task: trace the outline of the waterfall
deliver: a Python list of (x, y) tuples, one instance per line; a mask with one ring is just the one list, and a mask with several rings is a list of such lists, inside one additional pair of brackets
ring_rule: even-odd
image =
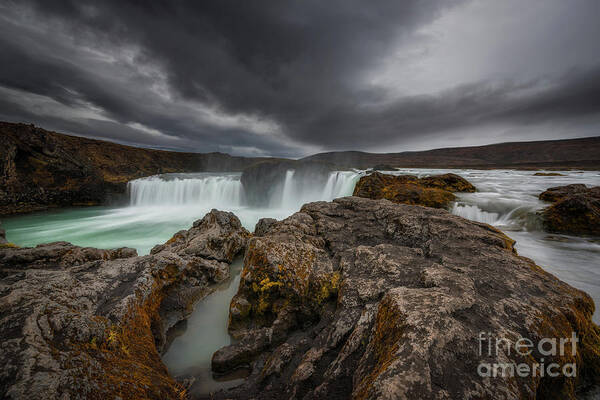
[(171, 206), (194, 205), (223, 208), (240, 207), (243, 203), (243, 191), (239, 174), (223, 174), (219, 175), (209, 174), (164, 174), (166, 175), (155, 176), (133, 180), (128, 183), (128, 188), (131, 206)]
[[(524, 205), (515, 206), (510, 202), (499, 200), (492, 202), (488, 200), (478, 203), (468, 203), (461, 201), (455, 202), (450, 211), (454, 214), (470, 220), (486, 223), (503, 229), (518, 230), (525, 229), (531, 231), (542, 229), (540, 217), (536, 212), (536, 206), (524, 202)], [(476, 196), (471, 195), (470, 198), (476, 198)]]
[(294, 204), (296, 197), (295, 193), (296, 187), (294, 180), (295, 170), (287, 170), (285, 178), (283, 185), (281, 199), (281, 208), (293, 208), (295, 204)]
[[(166, 174), (133, 180), (128, 183), (130, 206), (194, 206), (211, 207), (227, 210), (235, 209), (246, 206), (244, 190), (240, 180), (240, 174), (228, 173), (217, 174), (199, 173), (192, 174)], [(268, 207), (275, 210), (288, 210), (290, 214), (300, 209), (303, 204), (310, 202), (323, 200), (329, 201), (339, 197), (352, 195), (355, 184), (362, 173), (350, 171), (342, 171), (332, 172), (321, 178), (321, 183), (312, 179), (298, 175), (294, 169), (286, 170), (285, 178), (280, 182), (275, 184), (275, 189), (268, 200)]]
[(492, 225), (497, 225), (499, 222), (499, 214), (494, 212), (487, 212), (482, 210), (476, 205), (454, 203), (451, 210), (451, 213), (470, 220), (486, 223)]
[(351, 171), (341, 171), (337, 172), (332, 172), (329, 177), (323, 191), (324, 200), (332, 200), (336, 198), (353, 195), (352, 194), (357, 181), (363, 174)]
[(321, 183), (310, 178), (299, 176), (292, 170), (287, 170), (284, 181), (280, 184), (280, 188), (279, 192), (272, 196), (269, 202), (271, 208), (291, 210), (295, 211), (300, 209), (303, 204), (316, 201), (330, 201), (336, 198), (352, 195), (355, 185), (361, 174), (353, 171), (338, 171), (329, 173), (326, 180), (321, 180)]

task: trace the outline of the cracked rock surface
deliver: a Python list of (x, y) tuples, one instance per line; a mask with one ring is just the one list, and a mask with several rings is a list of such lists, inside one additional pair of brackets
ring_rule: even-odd
[(229, 266), (235, 255), (243, 250), (250, 235), (233, 214), (214, 210), (195, 223), (191, 229), (177, 233), (167, 243), (155, 247), (150, 255), (138, 257), (134, 249), (104, 250), (74, 246), (65, 242), (50, 243), (32, 248), (0, 248), (0, 362), (3, 366), (0, 372), (0, 397), (10, 399), (148, 398), (163, 399), (185, 398), (185, 390), (171, 378), (160, 357), (168, 329), (180, 320), (187, 318), (195, 301), (211, 292), (213, 285), (229, 277)]
[[(306, 204), (301, 211), (282, 221), (263, 224), (260, 235), (249, 240), (239, 290), (231, 302), (229, 330), (239, 340), (213, 354), (213, 370), (225, 372), (241, 367), (252, 368), (245, 385), (217, 394), (216, 398), (237, 399), (574, 399), (577, 388), (596, 383), (600, 378), (600, 350), (599, 329), (591, 320), (595, 305), (588, 295), (559, 280), (516, 252), (511, 239), (491, 226), (466, 220), (442, 210), (353, 197)], [(523, 337), (537, 343), (543, 338), (570, 338), (574, 331), (580, 341), (573, 357), (569, 344), (564, 355), (545, 356), (536, 350), (529, 356), (522, 356), (509, 346), (501, 347), (496, 354), (479, 353), (480, 332), (490, 332), (493, 338), (506, 338), (514, 342)], [(577, 377), (481, 377), (477, 372), (479, 363), (540, 363), (543, 357), (545, 363), (577, 363)]]

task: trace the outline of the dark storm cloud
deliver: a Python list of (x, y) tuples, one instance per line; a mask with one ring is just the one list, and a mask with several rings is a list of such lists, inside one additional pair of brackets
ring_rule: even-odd
[[(5, 60), (0, 67), (0, 88), (4, 94), (0, 106), (0, 118), (35, 122), (49, 128), (140, 145), (199, 151), (226, 151), (239, 154), (266, 154), (291, 156), (322, 149), (380, 149), (387, 144), (397, 146), (423, 136), (430, 137), (434, 148), (436, 136), (481, 127), (482, 137), (490, 126), (524, 127), (550, 123), (600, 119), (600, 59), (592, 53), (600, 48), (595, 42), (594, 5), (576, 0), (565, 13), (560, 2), (536, 3), (541, 13), (566, 15), (573, 19), (569, 32), (550, 31), (551, 23), (541, 23), (501, 33), (514, 41), (514, 55), (527, 63), (520, 65), (507, 54), (497, 55), (499, 61), (489, 66), (479, 56), (488, 45), (480, 35), (469, 35), (467, 44), (458, 39), (458, 50), (471, 46), (474, 52), (454, 57), (441, 51), (428, 51), (440, 39), (422, 30), (439, 21), (445, 32), (475, 21), (464, 9), (482, 12), (470, 2), (456, 1), (280, 1), (133, 2), (43, 1), (4, 3), (0, 47)], [(519, 44), (518, 35), (542, 36), (547, 30), (566, 55), (553, 48), (531, 50)], [(386, 69), (401, 85), (373, 82), (392, 53), (410, 54)], [(439, 76), (447, 76), (437, 90), (420, 90), (420, 82), (430, 82)], [(426, 70), (428, 64), (440, 69), (418, 79), (414, 71)], [(482, 18), (498, 19), (494, 10), (483, 7)], [(545, 57), (558, 60), (554, 71)], [(578, 136), (579, 130), (572, 129), (564, 135)], [(478, 73), (463, 73), (467, 68)], [(410, 63), (421, 62), (416, 69)]]

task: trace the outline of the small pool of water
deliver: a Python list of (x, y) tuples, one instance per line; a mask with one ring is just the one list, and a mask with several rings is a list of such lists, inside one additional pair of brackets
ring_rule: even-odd
[(211, 360), (213, 353), (222, 347), (232, 343), (232, 339), (227, 332), (229, 304), (239, 285), (240, 275), (243, 265), (243, 259), (239, 256), (230, 267), (231, 277), (226, 281), (219, 284), (215, 291), (197, 303), (191, 316), (184, 324), (179, 333), (172, 341), (162, 358), (170, 373), (175, 377), (191, 377), (196, 378), (189, 391), (192, 396), (205, 396), (215, 391), (236, 386), (244, 382), (244, 376), (238, 376), (214, 379), (211, 369)]

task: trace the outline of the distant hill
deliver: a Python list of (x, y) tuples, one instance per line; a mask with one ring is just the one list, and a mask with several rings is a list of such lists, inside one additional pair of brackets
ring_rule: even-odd
[(27, 124), (0, 122), (0, 214), (8, 214), (32, 211), (51, 207), (84, 204), (102, 204), (112, 195), (125, 193), (127, 181), (137, 178), (161, 173), (180, 172), (225, 171), (241, 171), (247, 166), (267, 158), (254, 158), (236, 157), (221, 153), (193, 153), (175, 152), (137, 148), (109, 142), (67, 135), (49, 131)]
[(317, 154), (304, 158), (304, 160), (332, 163), (340, 167), (367, 168), (380, 164), (386, 164), (394, 167), (413, 168), (514, 168), (537, 169), (541, 168), (560, 169), (576, 168), (587, 169), (600, 169), (600, 137), (592, 137), (576, 139), (522, 142), (512, 142), (470, 147), (445, 148), (423, 151), (392, 153), (370, 153), (354, 151), (330, 152)]

